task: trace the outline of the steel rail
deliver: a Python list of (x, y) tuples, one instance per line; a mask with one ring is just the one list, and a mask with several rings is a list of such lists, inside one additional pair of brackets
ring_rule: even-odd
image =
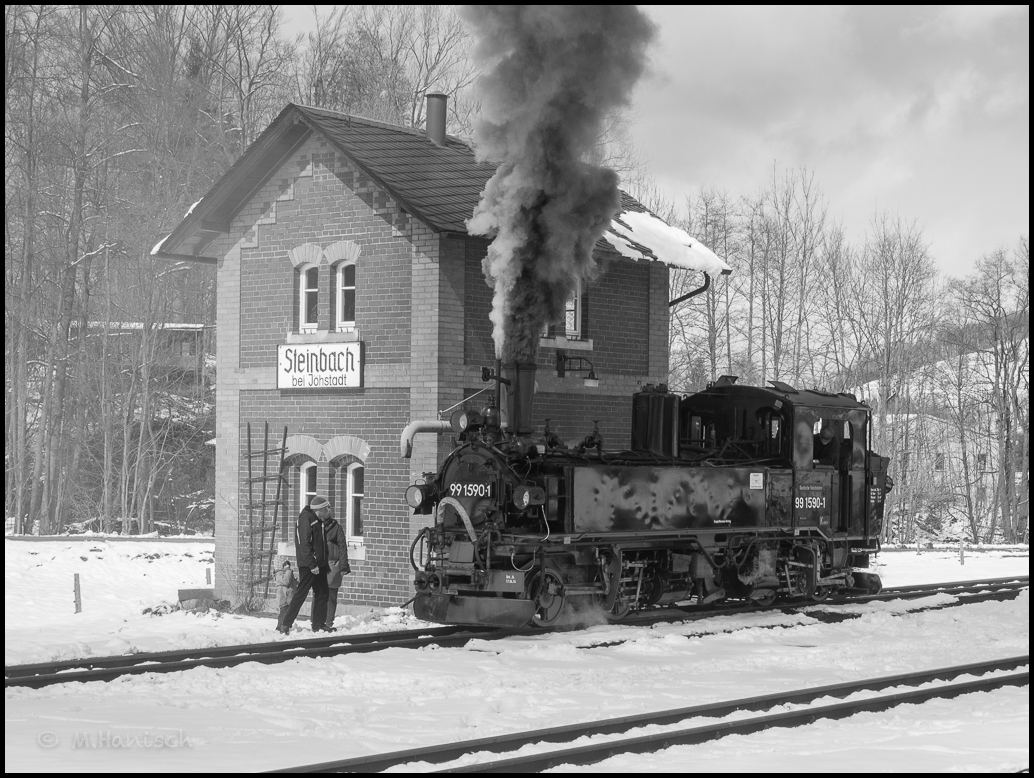
[(931, 588), (939, 588), (943, 589), (954, 588), (965, 588), (987, 586), (1015, 584), (1029, 584), (1029, 575), (1022, 576), (1000, 577), (988, 579), (976, 579), (935, 584), (923, 584), (894, 587), (889, 587), (883, 591), (905, 592)]
[(435, 772), (464, 773), (472, 772), (483, 773), (538, 772), (555, 766), (567, 764), (582, 765), (594, 764), (615, 755), (633, 753), (652, 753), (675, 745), (693, 745), (735, 734), (749, 734), (773, 728), (802, 726), (823, 719), (839, 719), (848, 718), (862, 712), (880, 712), (905, 704), (915, 704), (934, 699), (950, 699), (970, 693), (991, 691), (1008, 686), (1029, 686), (1029, 671), (860, 700), (815, 707), (798, 711), (766, 715), (743, 720), (687, 729), (665, 734), (645, 736), (607, 743), (563, 750), (549, 754), (521, 757), (442, 770)]
[[(496, 628), (448, 627), (438, 631), (432, 629), (379, 633), (323, 639), (226, 646), (210, 649), (161, 652), (172, 656), (138, 654), (125, 657), (105, 657), (89, 668), (62, 667), (65, 663), (45, 663), (5, 667), (5, 688), (21, 687), (38, 688), (61, 683), (99, 681), (109, 681), (122, 676), (155, 672), (177, 672), (200, 667), (223, 668), (250, 662), (273, 664), (300, 658), (315, 658), (377, 651), (388, 648), (418, 648), (434, 644), (446, 647), (462, 646), (474, 638), (499, 638), (525, 634), (539, 634), (540, 630), (500, 630)], [(145, 656), (160, 657), (141, 660)]]
[[(48, 672), (128, 666), (150, 662), (176, 661), (186, 659), (195, 659), (205, 656), (217, 657), (237, 655), (243, 653), (272, 653), (300, 648), (346, 644), (372, 643), (387, 639), (404, 639), (410, 637), (445, 636), (460, 632), (476, 632), (480, 628), (461, 626), (445, 626), (431, 628), (351, 635), (336, 635), (280, 641), (220, 646), (197, 649), (179, 649), (156, 652), (144, 652), (128, 655), (93, 657), (5, 666), (5, 677), (17, 677)], [(488, 632), (493, 628), (483, 628)]]
[[(902, 685), (917, 685), (969, 675), (1006, 671), (1029, 665), (1029, 655), (1007, 658), (768, 694), (728, 701), (444, 744), (276, 770), (270, 772), (379, 772), (398, 765), (414, 762), (445, 763), (476, 752), (508, 752), (532, 743), (569, 743), (581, 737), (622, 734), (639, 727), (674, 724), (692, 718), (722, 718), (741, 711), (761, 711), (786, 704), (806, 704), (825, 697), (845, 697), (863, 691), (877, 691)], [(590, 764), (617, 753), (654, 751), (671, 745), (700, 742), (731, 734), (755, 731), (773, 726), (794, 726), (823, 718), (839, 718), (878, 705), (889, 707), (906, 702), (964, 693), (1007, 685), (1029, 684), (1029, 673), (1025, 672), (956, 684), (746, 719), (628, 739), (610, 741), (588, 746), (448, 769), (441, 772), (534, 771), (561, 764)]]
[[(123, 675), (153, 672), (175, 672), (201, 667), (228, 667), (253, 661), (271, 664), (302, 657), (326, 657), (354, 653), (364, 653), (393, 647), (418, 648), (433, 644), (448, 647), (462, 646), (472, 638), (491, 640), (517, 636), (546, 634), (541, 628), (503, 629), (492, 627), (446, 626), (401, 631), (324, 637), (123, 655), (5, 666), (5, 688), (20, 687), (38, 688), (59, 683), (98, 681), (109, 681)], [(993, 589), (1012, 591), (1028, 586), (1029, 577), (1013, 577), (889, 589), (877, 595), (843, 598), (831, 598), (820, 603), (808, 601), (788, 601), (783, 609), (796, 609), (824, 604), (830, 606), (900, 598), (917, 598), (952, 588), (956, 595), (966, 586), (977, 592)], [(722, 608), (668, 607), (668, 615), (662, 610), (619, 622), (631, 626), (640, 626), (667, 621), (703, 619), (718, 615), (731, 615), (772, 610), (773, 606), (742, 605)], [(968, 597), (959, 605), (997, 597), (991, 594)]]
[[(730, 607), (721, 605), (711, 606), (677, 605), (667, 606), (660, 611), (679, 611), (679, 616), (662, 616), (656, 620), (672, 621), (688, 617), (703, 618), (718, 615), (733, 615), (777, 609), (797, 609), (822, 605), (862, 604), (869, 602), (899, 599), (917, 599), (939, 593), (956, 594), (973, 593), (962, 604), (995, 598), (993, 594), (984, 596), (989, 588), (993, 592), (1017, 592), (1029, 586), (1029, 576), (1019, 576), (1007, 578), (986, 579), (962, 582), (917, 585), (888, 588), (875, 595), (832, 595), (822, 600), (795, 599), (780, 601), (767, 605), (742, 604)], [(636, 623), (631, 618), (621, 623)]]

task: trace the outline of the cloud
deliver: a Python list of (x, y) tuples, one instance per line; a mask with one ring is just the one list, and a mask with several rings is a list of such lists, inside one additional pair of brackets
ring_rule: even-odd
[[(773, 160), (783, 167), (810, 167), (837, 213), (860, 239), (874, 203), (927, 223), (971, 222), (972, 213), (982, 213), (988, 234), (972, 236), (973, 244), (1011, 242), (1029, 227), (1029, 8), (1025, 8), (883, 7), (656, 8), (648, 11), (662, 32), (652, 58), (652, 75), (637, 92), (638, 125), (633, 136), (676, 199), (685, 191), (711, 185), (738, 195), (753, 192), (771, 176)], [(949, 240), (935, 240), (949, 254), (960, 251), (957, 233)], [(1006, 189), (987, 187), (995, 170)], [(868, 213), (842, 213), (847, 204)], [(937, 200), (941, 210), (933, 213), (926, 202)]]

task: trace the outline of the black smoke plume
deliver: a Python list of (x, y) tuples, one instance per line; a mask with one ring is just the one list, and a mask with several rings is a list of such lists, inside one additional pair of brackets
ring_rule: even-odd
[(621, 205), (615, 172), (586, 165), (580, 160), (601, 134), (606, 114), (627, 104), (646, 63), (646, 47), (654, 32), (653, 24), (635, 6), (468, 6), (461, 12), (477, 39), (475, 56), (484, 71), (477, 84), (483, 114), (474, 131), (477, 159), (499, 164), (468, 224), (470, 233), (494, 238), (482, 267), (494, 291), (492, 317), (496, 355), (507, 362), (533, 362), (543, 325), (559, 321), (579, 279), (593, 271), (592, 249)]

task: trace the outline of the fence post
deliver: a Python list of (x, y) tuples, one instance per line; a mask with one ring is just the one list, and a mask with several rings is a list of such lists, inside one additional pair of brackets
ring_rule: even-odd
[(960, 565), (965, 565), (964, 548), (964, 541), (960, 538), (959, 549), (959, 553)]
[(74, 595), (75, 613), (80, 613), (82, 609), (81, 604), (80, 582), (79, 573), (74, 573)]

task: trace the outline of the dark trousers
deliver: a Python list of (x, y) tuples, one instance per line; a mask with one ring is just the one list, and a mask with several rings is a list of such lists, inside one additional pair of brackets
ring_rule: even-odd
[(316, 631), (324, 627), (328, 603), (329, 591), (325, 566), (320, 568), (320, 572), (314, 576), (310, 568), (299, 568), (299, 585), (286, 609), (281, 611), (278, 626), (290, 628), (297, 616), (303, 604), (310, 589), (313, 593), (312, 612), (312, 630)]
[(333, 625), (334, 620), (336, 613), (337, 601), (339, 590), (339, 588), (330, 588), (325, 623), (328, 627)]

